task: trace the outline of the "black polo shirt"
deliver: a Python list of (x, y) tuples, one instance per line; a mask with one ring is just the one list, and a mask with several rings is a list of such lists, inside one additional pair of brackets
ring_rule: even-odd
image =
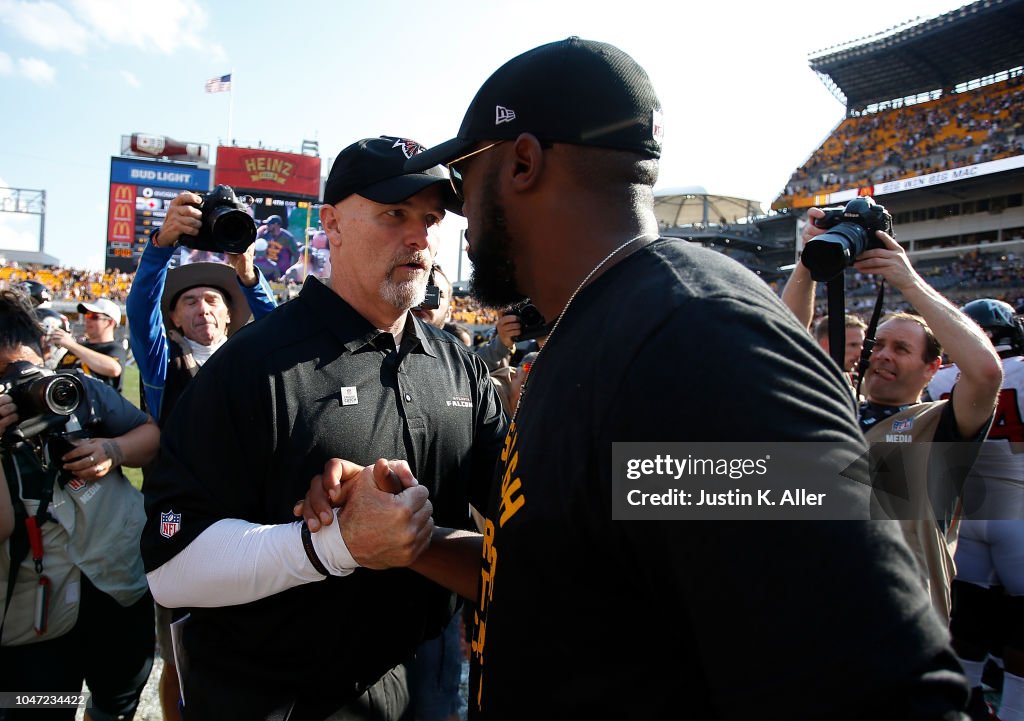
[[(408, 315), (401, 346), (396, 350), (391, 333), (381, 333), (322, 282), (310, 277), (297, 298), (240, 331), (207, 362), (183, 394), (164, 428), (159, 461), (144, 485), (148, 519), (141, 546), (148, 571), (172, 558), (212, 523), (227, 517), (266, 525), (293, 522), (292, 505), (307, 492), (311, 479), (332, 456), (368, 465), (380, 457), (407, 460), (420, 483), (428, 487), (438, 526), (469, 527), (468, 502), (482, 508), (507, 426), (485, 365), (455, 338)], [(409, 570), (375, 571), (359, 569), (350, 576), (304, 585), (247, 605), (193, 610), (185, 641), (194, 669), (297, 689), (344, 687), (347, 682), (372, 682), (447, 621), (452, 596)], [(181, 515), (179, 530), (169, 538), (161, 536), (160, 514), (171, 512)], [(326, 655), (292, 652), (311, 631)]]

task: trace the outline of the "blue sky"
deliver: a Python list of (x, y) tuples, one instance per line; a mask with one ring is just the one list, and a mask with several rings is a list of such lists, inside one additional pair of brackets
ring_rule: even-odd
[[(68, 266), (100, 269), (103, 264), (110, 157), (118, 153), (121, 136), (142, 131), (215, 146), (227, 138), (231, 106), (233, 137), (239, 144), (297, 151), (303, 139), (317, 139), (325, 163), (354, 139), (384, 134), (410, 137), (429, 146), (453, 137), (478, 86), (504, 61), (532, 47), (572, 35), (611, 42), (633, 55), (647, 70), (663, 103), (666, 132), (659, 188), (699, 185), (714, 193), (771, 203), (794, 170), (843, 118), (843, 108), (808, 67), (807, 53), (885, 30), (913, 18), (934, 16), (964, 4), (950, 0), (862, 0), (850, 3), (717, 1), (694, 7), (678, 2), (618, 3), (520, 0), (512, 2), (439, 0), (429, 3), (371, 0), (216, 3), (199, 0), (0, 0), (0, 90), (5, 101), (0, 118), (0, 186), (47, 190), (45, 249)], [(0, 247), (35, 249), (39, 234), (38, 218), (0, 213)], [(455, 269), (459, 219), (451, 218), (440, 257), (447, 268)], [(228, 72), (235, 74), (233, 93), (205, 94), (205, 81)]]

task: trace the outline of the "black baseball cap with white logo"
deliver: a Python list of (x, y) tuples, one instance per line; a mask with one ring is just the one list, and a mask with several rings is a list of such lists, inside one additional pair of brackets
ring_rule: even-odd
[(416, 171), (407, 171), (404, 166), (408, 159), (423, 152), (425, 148), (415, 141), (389, 136), (359, 140), (341, 151), (333, 163), (324, 189), (323, 204), (335, 205), (354, 193), (379, 203), (398, 203), (434, 184), (442, 184), (446, 208), (455, 212), (461, 212), (461, 202), (454, 197), (445, 169), (428, 165)]
[(457, 137), (410, 158), (404, 167), (410, 172), (449, 162), (468, 153), (481, 141), (513, 139), (522, 133), (530, 133), (546, 141), (632, 151), (652, 160), (660, 157), (663, 133), (660, 104), (647, 73), (633, 58), (618, 48), (606, 43), (572, 37), (541, 46), (513, 58), (492, 74), (479, 90), (468, 109)]

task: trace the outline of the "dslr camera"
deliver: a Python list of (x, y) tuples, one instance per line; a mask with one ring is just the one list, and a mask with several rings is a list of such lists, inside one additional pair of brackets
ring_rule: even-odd
[(879, 205), (868, 195), (850, 201), (844, 206), (822, 208), (826, 216), (813, 221), (816, 227), (829, 230), (807, 242), (802, 253), (801, 260), (815, 281), (822, 282), (831, 280), (839, 275), (865, 251), (874, 248), (883, 248), (884, 244), (876, 237), (875, 232), (880, 230), (892, 235), (892, 217), (884, 206)]
[(10, 427), (4, 435), (4, 440), (20, 441), (29, 439), (46, 431), (62, 427), (85, 399), (85, 389), (81, 380), (72, 373), (54, 371), (34, 365), (26, 361), (17, 361), (10, 365), (7, 372), (0, 379), (0, 394), (9, 394), (17, 408), (18, 415), (22, 419), (15, 425)]
[(255, 221), (248, 211), (248, 207), (254, 202), (251, 196), (237, 196), (232, 187), (225, 185), (218, 185), (213, 191), (199, 195), (204, 199), (198, 207), (202, 214), (202, 224), (199, 234), (195, 236), (184, 234), (180, 237), (180, 244), (193, 249), (222, 253), (241, 254), (255, 242), (257, 229)]
[(550, 332), (550, 325), (536, 306), (531, 303), (527, 303), (521, 306), (510, 309), (510, 313), (518, 316), (521, 326), (520, 334), (512, 339), (516, 343), (545, 336)]

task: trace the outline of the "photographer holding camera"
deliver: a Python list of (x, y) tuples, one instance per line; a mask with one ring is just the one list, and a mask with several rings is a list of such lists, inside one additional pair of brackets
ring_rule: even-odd
[[(859, 408), (860, 425), (868, 442), (925, 443), (964, 442), (962, 458), (968, 467), (938, 468), (942, 463), (909, 465), (906, 477), (912, 502), (930, 503), (934, 518), (900, 518), (901, 528), (923, 571), (935, 610), (947, 621), (950, 613), (950, 590), (960, 511), (960, 494), (964, 476), (988, 431), (1003, 375), (999, 359), (985, 334), (966, 316), (922, 279), (912, 266), (904, 249), (886, 231), (874, 229), (871, 223), (841, 229), (853, 236), (859, 227), (868, 241), (847, 248), (845, 263), (837, 252), (826, 259), (825, 267), (814, 264), (822, 257), (807, 258), (809, 242), (829, 231), (820, 225), (827, 212), (811, 207), (803, 234), (805, 253), (785, 285), (782, 299), (807, 328), (813, 313), (815, 276), (842, 273), (848, 264), (861, 273), (880, 275), (888, 285), (899, 291), (919, 314), (895, 313), (879, 324), (863, 382), (864, 399)], [(962, 372), (950, 400), (921, 404), (921, 394), (940, 366), (943, 349)]]
[[(140, 370), (142, 397), (145, 406), (162, 425), (178, 397), (197, 370), (250, 316), (258, 320), (276, 307), (273, 292), (260, 270), (253, 265), (255, 224), (245, 211), (230, 208), (228, 199), (223, 197), (222, 186), (218, 186), (215, 207), (202, 210), (207, 199), (200, 195), (186, 191), (171, 201), (163, 224), (152, 236), (142, 255), (126, 304), (131, 346)], [(235, 224), (227, 228), (226, 244), (223, 250), (234, 275), (225, 264), (197, 263), (167, 270), (177, 244), (205, 248), (220, 235), (211, 239), (211, 213), (223, 208), (229, 209), (215, 222)], [(173, 297), (165, 297), (170, 285)]]
[[(152, 608), (138, 543), (145, 520), (142, 496), (121, 474), (121, 465), (141, 466), (156, 457), (160, 433), (155, 423), (107, 384), (76, 371), (55, 373), (43, 367), (41, 329), (24, 295), (4, 290), (0, 294), (0, 455), (3, 471), (0, 478), (0, 540), (9, 534), (9, 541), (0, 547), (0, 576), (5, 590), (0, 608), (2, 639), (0, 646), (0, 690), (21, 692), (78, 692), (86, 680), (92, 695), (86, 719), (131, 718), (152, 666), (154, 643)], [(0, 718), (22, 718), (17, 711), (0, 711)], [(49, 718), (75, 718), (74, 708)]]
[[(539, 351), (550, 329), (550, 325), (536, 307), (529, 302), (509, 309), (496, 323), (493, 337), (485, 344), (476, 349), (477, 354), (482, 358), (491, 372), (504, 367), (516, 366), (527, 353)], [(520, 347), (518, 343), (526, 341), (525, 347)]]

